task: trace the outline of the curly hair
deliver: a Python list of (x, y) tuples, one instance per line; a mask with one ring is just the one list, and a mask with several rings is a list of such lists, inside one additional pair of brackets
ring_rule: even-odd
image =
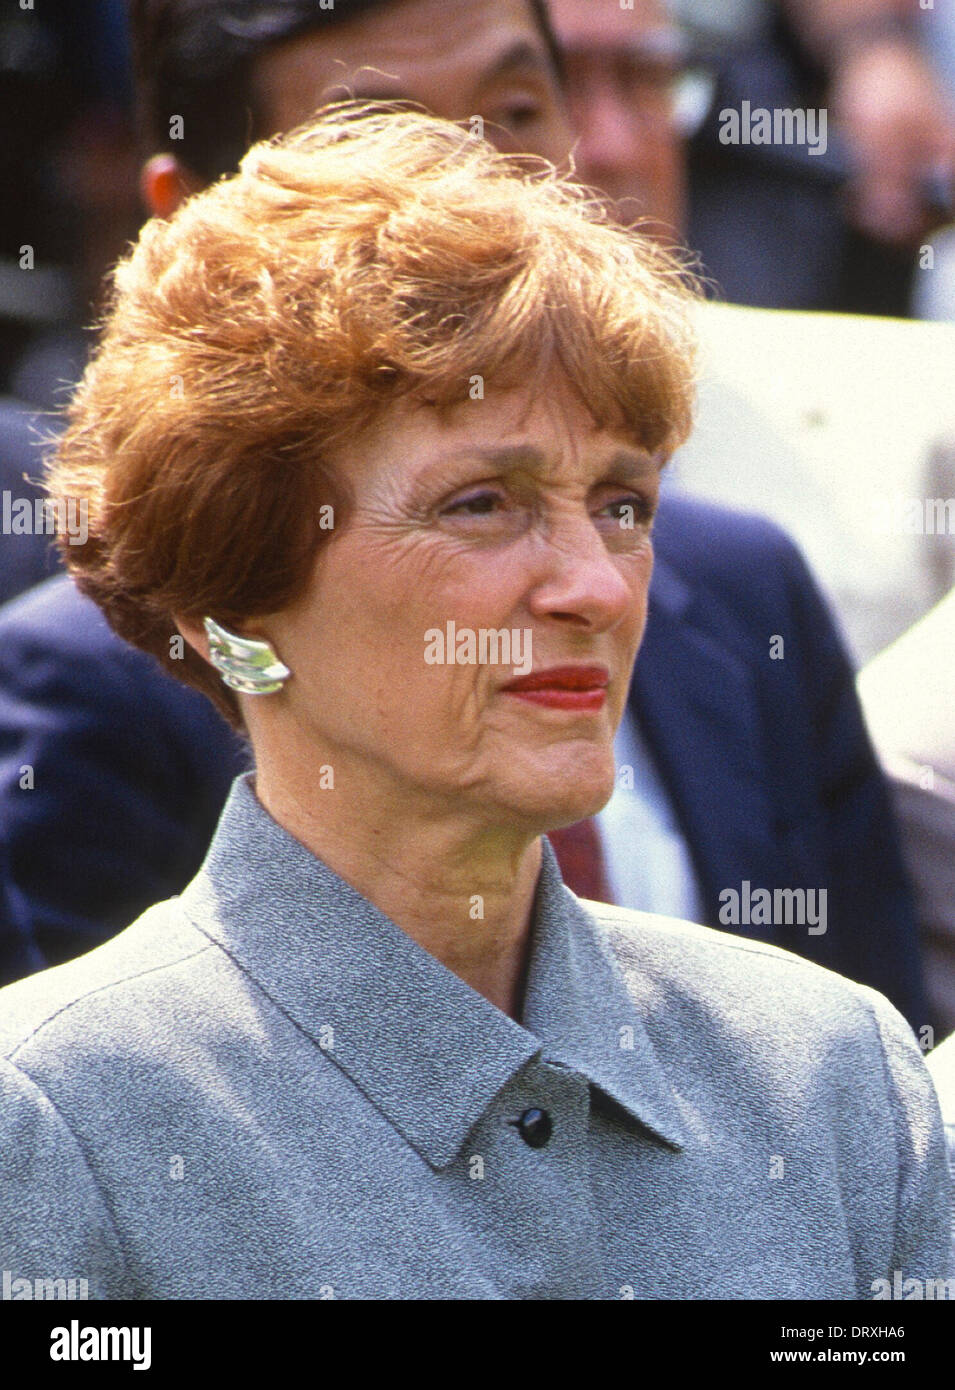
[(403, 397), (445, 410), (464, 400), (475, 372), (489, 384), (538, 386), (559, 365), (600, 424), (626, 428), (649, 452), (667, 456), (689, 432), (694, 387), (691, 307), (698, 292), (684, 265), (648, 237), (613, 224), (599, 200), (540, 160), (503, 155), (465, 128), (409, 109), (351, 102), (331, 107), (297, 130), (250, 148), (237, 173), (189, 199), (169, 221), (153, 219), (115, 270), (100, 341), (68, 409), (67, 426), (48, 465), (47, 490), (86, 508), (88, 541), (60, 547), (80, 589), (95, 600), (119, 635), (157, 657), (169, 672), (206, 693), (236, 728), (243, 728), (237, 697), (190, 647), (179, 660), (171, 647), (176, 618), (210, 615), (230, 627), (281, 609), (298, 598), (309, 580), (330, 504), (337, 529), (348, 522), (348, 481), (334, 466), (335, 443), (354, 436)]

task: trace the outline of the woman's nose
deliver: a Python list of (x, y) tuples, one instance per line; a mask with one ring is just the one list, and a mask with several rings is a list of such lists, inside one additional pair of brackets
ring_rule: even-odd
[(541, 574), (531, 593), (530, 606), (534, 616), (558, 618), (573, 623), (582, 629), (607, 630), (632, 614), (647, 586), (652, 565), (652, 553), (648, 539), (645, 543), (649, 563), (642, 567), (620, 567), (620, 553), (608, 549), (606, 538), (589, 517), (564, 523), (548, 537), (546, 559), (542, 562)]

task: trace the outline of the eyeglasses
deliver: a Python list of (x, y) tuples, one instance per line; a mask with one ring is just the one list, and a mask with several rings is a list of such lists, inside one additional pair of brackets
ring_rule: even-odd
[(708, 71), (691, 63), (687, 44), (678, 32), (666, 29), (651, 32), (625, 44), (575, 44), (565, 51), (567, 82), (571, 97), (586, 101), (588, 90), (610, 83), (620, 99), (649, 127), (666, 127), (686, 136), (698, 127), (712, 102), (714, 79)]

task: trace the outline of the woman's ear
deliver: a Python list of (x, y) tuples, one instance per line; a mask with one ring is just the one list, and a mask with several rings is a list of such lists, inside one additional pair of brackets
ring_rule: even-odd
[(141, 170), (139, 184), (141, 198), (150, 215), (168, 219), (186, 198), (203, 188), (202, 180), (178, 160), (175, 155), (164, 153), (155, 155), (145, 162)]

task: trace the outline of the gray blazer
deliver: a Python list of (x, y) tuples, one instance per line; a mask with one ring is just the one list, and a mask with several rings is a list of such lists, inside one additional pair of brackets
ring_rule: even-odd
[[(949, 1165), (953, 1180), (953, 1193), (955, 1193), (955, 1032), (929, 1055), (927, 1064), (936, 1086), (945, 1126)], [(952, 1207), (952, 1259), (955, 1267), (955, 1205)]]
[(579, 901), (563, 884), (547, 843), (534, 911), (533, 944), (522, 1024), (510, 1019), (439, 963), (268, 817), (246, 776), (235, 783), (204, 867), (180, 898), (153, 907), (120, 936), (82, 958), (0, 990), (0, 1266), (25, 1290), (33, 1280), (87, 1279), (91, 1298), (475, 1298), (510, 1299), (873, 1298), (882, 1280), (948, 1277), (948, 1182), (938, 1101), (909, 1027), (882, 997), (781, 950), (685, 923)]

